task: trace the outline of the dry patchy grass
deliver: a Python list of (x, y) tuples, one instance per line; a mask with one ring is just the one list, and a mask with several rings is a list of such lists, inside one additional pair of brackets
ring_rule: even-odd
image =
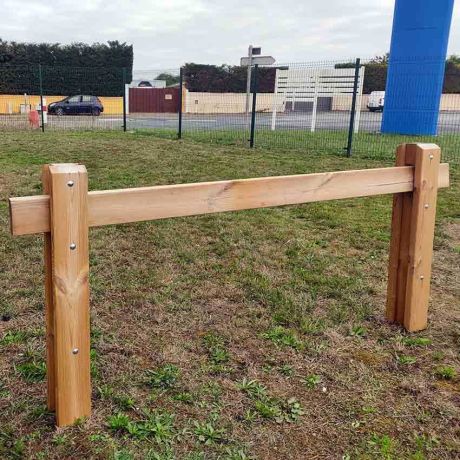
[(460, 250), (459, 169), (453, 170), (454, 186), (440, 194), (429, 330), (412, 336), (383, 321), (391, 197), (341, 201), (99, 228), (90, 231), (93, 403), (93, 416), (72, 427), (55, 430), (53, 416), (45, 409), (42, 243), (40, 237), (11, 238), (8, 233), (6, 197), (40, 193), (40, 168), (42, 163), (78, 161), (87, 165), (91, 189), (97, 189), (382, 166), (382, 162), (341, 158), (292, 150), (250, 151), (232, 146), (213, 146), (160, 139), (138, 134), (104, 133), (4, 133), (0, 153), (1, 228), (0, 315), (0, 458), (227, 459), (452, 459), (460, 456), (459, 389), (460, 302), (459, 297)]

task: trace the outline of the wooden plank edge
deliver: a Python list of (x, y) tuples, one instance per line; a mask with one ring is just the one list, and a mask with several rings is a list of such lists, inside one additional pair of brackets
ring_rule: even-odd
[[(25, 235), (39, 233), (45, 233), (50, 231), (49, 217), (50, 213), (49, 208), (49, 195), (37, 195), (35, 196), (17, 197), (9, 198), (10, 231), (13, 236)], [(202, 186), (216, 186), (227, 183), (243, 183), (274, 180), (292, 179), (313, 176), (343, 174), (354, 174), (365, 171), (373, 171), (373, 169), (359, 170), (342, 171), (301, 175), (281, 176), (272, 176), (259, 178), (197, 183), (167, 185), (137, 188), (119, 189), (103, 191), (93, 191), (88, 193), (89, 203), (91, 207), (91, 198), (111, 195), (123, 193), (136, 193), (144, 191), (167, 190), (176, 190)], [(442, 163), (439, 168), (439, 179), (438, 188), (446, 188), (450, 186), (449, 169), (449, 163)], [(112, 222), (101, 224), (90, 221), (90, 226), (94, 226), (114, 224), (119, 222)], [(401, 167), (394, 167), (392, 168), (375, 168), (374, 170), (402, 169)], [(193, 214), (185, 214), (188, 215), (196, 215), (205, 214), (209, 212)], [(414, 169), (411, 165), (402, 168), (409, 168)], [(31, 215), (31, 206), (35, 215)], [(364, 196), (370, 196), (372, 195), (358, 195), (355, 197)], [(340, 199), (338, 198), (328, 198), (327, 200)], [(280, 205), (270, 205), (269, 207), (275, 207)], [(208, 213), (220, 212), (221, 211), (212, 211)], [(380, 195), (376, 192), (373, 196)], [(132, 221), (127, 221), (123, 223), (134, 222)], [(157, 220), (155, 219), (144, 219), (147, 220)], [(403, 192), (407, 190), (400, 190)]]

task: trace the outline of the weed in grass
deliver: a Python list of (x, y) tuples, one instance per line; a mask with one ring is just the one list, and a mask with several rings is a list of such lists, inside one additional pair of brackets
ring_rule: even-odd
[(252, 460), (255, 458), (247, 455), (243, 449), (239, 448), (230, 448), (230, 447), (225, 449), (225, 453), (223, 457), (223, 460)]
[(207, 381), (204, 385), (203, 384), (201, 389), (203, 393), (203, 394), (211, 396), (214, 400), (214, 401), (218, 401), (220, 398), (222, 394), (222, 389), (218, 382), (213, 381), (209, 380), (211, 381)]
[(192, 404), (195, 398), (194, 397), (191, 393), (187, 392), (181, 392), (171, 396), (172, 401), (173, 400), (182, 402), (186, 404)]
[(114, 431), (127, 434), (134, 438), (142, 439), (147, 438), (153, 438), (159, 444), (167, 443), (171, 442), (175, 434), (174, 423), (174, 416), (168, 413), (156, 411), (151, 412), (143, 411), (144, 418), (140, 420), (132, 420), (125, 414), (119, 413), (108, 418), (107, 423), (109, 428)]
[(132, 409), (135, 405), (135, 400), (130, 395), (126, 394), (115, 394), (114, 389), (108, 385), (102, 385), (99, 387), (97, 387), (97, 391), (101, 399), (111, 399), (119, 408), (123, 410)]
[(40, 382), (45, 379), (46, 375), (46, 363), (43, 361), (31, 361), (19, 364), (16, 367), (17, 372), (21, 375), (24, 380), (30, 383)]
[(167, 447), (164, 451), (160, 452), (158, 452), (154, 450), (149, 450), (145, 456), (145, 460), (176, 460), (176, 455), (175, 457), (173, 450)]
[(431, 345), (432, 343), (431, 339), (426, 338), (422, 337), (403, 337), (401, 341), (403, 345), (411, 347), (422, 347)]
[(282, 420), (282, 413), (281, 409), (275, 400), (271, 398), (263, 398), (265, 399), (255, 401), (254, 406), (259, 415), (267, 419), (273, 419)]
[(24, 343), (29, 336), (27, 332), (25, 331), (9, 331), (4, 334), (4, 335), (0, 341), (0, 345), (3, 346), (7, 346), (13, 344)]
[(303, 409), (300, 403), (294, 398), (289, 398), (283, 406), (284, 420), (288, 422), (294, 422), (298, 420), (300, 416), (304, 415)]
[(241, 383), (237, 384), (238, 388), (243, 391), (247, 394), (253, 399), (258, 398), (265, 398), (267, 394), (267, 391), (265, 386), (255, 380), (248, 380), (244, 378)]
[(223, 348), (225, 347), (225, 340), (220, 336), (214, 332), (209, 332), (205, 334), (204, 333), (202, 340), (203, 344), (208, 351), (213, 351), (211, 350)]
[(93, 433), (95, 434), (91, 434), (88, 438), (90, 441), (91, 442), (97, 443), (102, 442), (106, 442), (110, 440), (111, 439), (110, 436), (105, 433)]
[(218, 335), (213, 332), (209, 332), (203, 336), (203, 344), (206, 349), (210, 363), (209, 370), (213, 373), (224, 373), (232, 370), (225, 364), (229, 362), (230, 357), (229, 353), (226, 347), (226, 343), (224, 339)]
[(270, 364), (264, 364), (262, 367), (263, 372), (268, 373), (269, 373), (275, 368)]
[(201, 423), (195, 420), (194, 425), (195, 427), (193, 431), (199, 442), (208, 445), (223, 442), (226, 432), (224, 428), (215, 428), (211, 423), (207, 422)]
[(350, 331), (349, 335), (353, 337), (362, 338), (366, 335), (366, 330), (364, 327), (357, 325), (359, 326), (353, 326)]
[(106, 384), (100, 385), (102, 386), (97, 387), (97, 392), (100, 398), (103, 399), (108, 399), (112, 397), (114, 393), (114, 389), (108, 385)]
[(368, 445), (373, 453), (379, 456), (380, 459), (385, 460), (393, 460), (396, 449), (395, 441), (387, 435), (380, 435), (374, 434), (368, 442)]
[(284, 364), (278, 368), (279, 373), (285, 376), (285, 377), (289, 377), (293, 376), (294, 372), (294, 370), (292, 366), (287, 364)]
[(308, 387), (306, 388), (312, 389), (316, 388), (319, 383), (321, 383), (321, 378), (319, 375), (313, 374), (308, 376), (304, 379), (301, 381)]
[(120, 394), (118, 395), (114, 395), (112, 399), (119, 408), (123, 410), (133, 409), (135, 406), (135, 399), (130, 396), (126, 394)]
[(416, 453), (412, 456), (413, 460), (426, 460), (425, 452), (428, 452), (440, 445), (439, 439), (433, 436), (429, 436), (425, 434), (415, 435)]
[(262, 336), (263, 338), (269, 340), (279, 346), (285, 346), (293, 348), (296, 350), (302, 349), (304, 345), (302, 341), (298, 339), (294, 332), (282, 326), (276, 326), (263, 333)]
[(131, 434), (135, 433), (139, 437), (153, 437), (158, 444), (171, 442), (175, 434), (174, 423), (174, 416), (166, 412), (146, 412), (143, 413), (148, 417), (146, 419), (135, 423), (135, 428), (133, 428)]
[(311, 335), (319, 335), (325, 330), (326, 326), (326, 321), (323, 319), (307, 318), (303, 318), (300, 324), (300, 328), (303, 333)]
[(453, 380), (457, 375), (457, 373), (455, 369), (451, 366), (438, 366), (435, 371), (435, 375), (438, 379), (447, 380)]
[(48, 410), (47, 406), (43, 405), (39, 405), (33, 407), (30, 412), (30, 416), (32, 420), (37, 420), (47, 416), (51, 416), (52, 412)]
[[(243, 379), (241, 383), (237, 385), (239, 389), (243, 391), (253, 400), (255, 411), (262, 417), (268, 419), (273, 419), (280, 423), (284, 421), (291, 422), (296, 421), (300, 415), (303, 415), (303, 411), (301, 406), (295, 398), (291, 398), (284, 402), (269, 395), (265, 386), (254, 380)], [(254, 418), (254, 412), (246, 412), (251, 422)]]
[(56, 433), (53, 438), (53, 444), (57, 446), (65, 445), (68, 441), (68, 436), (65, 434)]
[(9, 427), (4, 427), (0, 427), (0, 458), (11, 459), (23, 459), (25, 450), (25, 443), (23, 438), (15, 438), (13, 429)]
[(180, 373), (179, 369), (177, 366), (170, 364), (166, 364), (154, 370), (148, 370), (146, 374), (147, 374), (148, 385), (153, 388), (160, 389), (170, 389), (176, 386)]
[(435, 361), (440, 361), (444, 359), (445, 355), (445, 353), (441, 351), (434, 351), (432, 355), (432, 359)]
[(375, 407), (371, 406), (365, 406), (362, 408), (362, 412), (365, 414), (373, 414), (377, 412), (377, 409)]
[(130, 423), (130, 419), (127, 415), (122, 413), (118, 413), (118, 414), (111, 416), (107, 419), (107, 425), (111, 430), (119, 432), (126, 431), (128, 431), (128, 427)]
[(411, 365), (416, 363), (417, 361), (418, 360), (414, 357), (413, 357), (406, 355), (396, 355), (396, 359), (399, 364), (404, 365)]
[(115, 450), (115, 451), (113, 455), (113, 460), (134, 460), (134, 454), (133, 454), (127, 450), (123, 449), (121, 450)]
[(184, 460), (206, 460), (206, 456), (204, 452), (200, 451), (201, 452), (192, 452), (187, 454), (184, 458)]
[(248, 423), (250, 423), (254, 422), (257, 418), (257, 412), (251, 409), (247, 409), (243, 416), (243, 420)]

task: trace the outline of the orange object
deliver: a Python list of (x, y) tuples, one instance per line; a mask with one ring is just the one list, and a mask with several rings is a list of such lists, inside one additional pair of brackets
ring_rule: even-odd
[(28, 117), (29, 122), (32, 128), (36, 129), (39, 128), (40, 124), (39, 119), (39, 115), (37, 110), (34, 110), (29, 112)]

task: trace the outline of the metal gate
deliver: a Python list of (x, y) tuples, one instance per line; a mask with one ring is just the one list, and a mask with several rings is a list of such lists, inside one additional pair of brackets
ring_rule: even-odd
[(179, 88), (157, 88), (143, 87), (141, 88), (129, 88), (129, 113), (179, 113)]

